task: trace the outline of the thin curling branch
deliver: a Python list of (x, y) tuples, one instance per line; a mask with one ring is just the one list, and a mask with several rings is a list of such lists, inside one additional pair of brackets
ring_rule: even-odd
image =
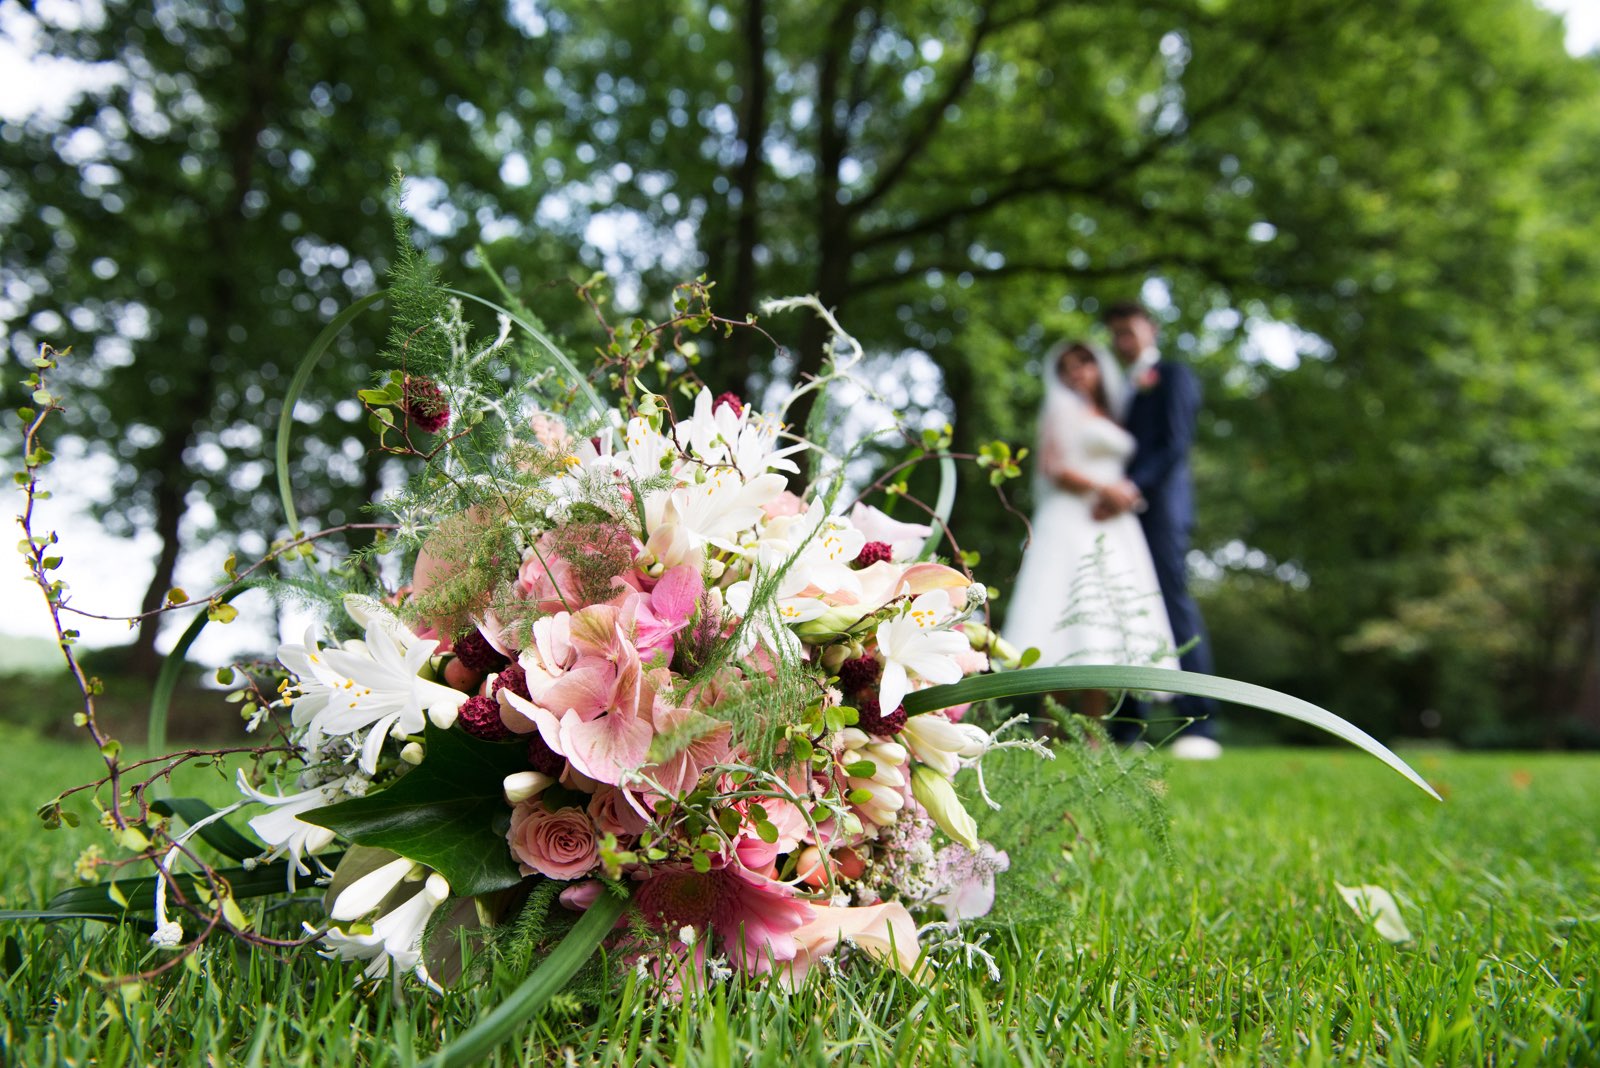
[(24, 409), (23, 443), (25, 508), (18, 518), (25, 539), (18, 549), (26, 560), (30, 577), (43, 595), (50, 615), (57, 643), (82, 699), (82, 724), (98, 749), (108, 771), (106, 780), (112, 787), (112, 801), (108, 814), (118, 832), (128, 829), (129, 823), (121, 808), (121, 770), (118, 758), (120, 747), (102, 728), (96, 716), (95, 696), (99, 691), (99, 681), (88, 678), (73, 650), (79, 632), (64, 626), (62, 616), (66, 608), (66, 583), (50, 577), (50, 572), (60, 565), (60, 557), (46, 555), (46, 550), (60, 541), (55, 531), (43, 535), (36, 533), (36, 506), (50, 495), (40, 485), (40, 471), (53, 459), (41, 440), (41, 430), (52, 414), (65, 412), (48, 388), (47, 375), (71, 349), (59, 352), (48, 345), (41, 345), (39, 356), (34, 359), (35, 372), (26, 379), (36, 408)]

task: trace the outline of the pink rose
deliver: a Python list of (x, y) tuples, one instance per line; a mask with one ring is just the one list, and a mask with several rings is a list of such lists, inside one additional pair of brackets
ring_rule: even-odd
[(598, 842), (591, 819), (580, 809), (571, 806), (549, 813), (537, 798), (517, 804), (513, 811), (511, 824), (507, 836), (512, 853), (524, 875), (541, 874), (555, 880), (573, 880), (588, 874), (596, 865), (599, 858)]

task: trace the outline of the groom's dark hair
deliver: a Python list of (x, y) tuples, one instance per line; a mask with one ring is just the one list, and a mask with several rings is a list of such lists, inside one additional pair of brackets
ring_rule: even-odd
[(1137, 317), (1141, 317), (1150, 322), (1155, 322), (1143, 304), (1135, 300), (1119, 300), (1108, 305), (1102, 316), (1102, 325), (1109, 325), (1115, 321)]

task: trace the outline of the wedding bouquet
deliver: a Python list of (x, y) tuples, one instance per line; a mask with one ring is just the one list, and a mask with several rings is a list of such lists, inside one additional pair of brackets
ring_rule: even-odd
[[(987, 669), (995, 639), (979, 619), (986, 588), (959, 570), (924, 558), (933, 527), (901, 522), (862, 502), (839, 514), (831, 491), (787, 488), (809, 443), (785, 434), (781, 418), (701, 388), (683, 418), (648, 393), (632, 411), (609, 409), (584, 430), (536, 409), (519, 417), (529, 430), (483, 464), (493, 497), (430, 528), (410, 579), (390, 603), (351, 594), (343, 605), (363, 637), (324, 644), (313, 634), (279, 650), (297, 753), (289, 793), (264, 792), (240, 774), (240, 790), (271, 809), (248, 825), (303, 878), (339, 837), (355, 845), (335, 871), (324, 943), (331, 956), (367, 960), (370, 977), (398, 967), (430, 980), (421, 942), (431, 916), (455, 900), (558, 884), (563, 907), (584, 910), (614, 881), (632, 893), (645, 934), (619, 934), (624, 952), (667, 981), (703, 983), (706, 967), (797, 979), (844, 940), (909, 972), (919, 956), (913, 910), (934, 909), (953, 920), (985, 914), (1007, 857), (982, 842), (952, 779), (1003, 741), (962, 719), (960, 708), (907, 714), (908, 694)], [(426, 397), (426, 430), (445, 435), (459, 415), (439, 382), (408, 378), (399, 401), (414, 424)]]

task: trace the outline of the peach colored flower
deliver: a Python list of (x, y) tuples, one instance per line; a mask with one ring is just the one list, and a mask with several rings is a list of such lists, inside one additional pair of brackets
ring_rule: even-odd
[(634, 836), (642, 833), (649, 824), (630, 804), (622, 789), (602, 783), (590, 799), (587, 809), (589, 815), (600, 832), (624, 836)]

